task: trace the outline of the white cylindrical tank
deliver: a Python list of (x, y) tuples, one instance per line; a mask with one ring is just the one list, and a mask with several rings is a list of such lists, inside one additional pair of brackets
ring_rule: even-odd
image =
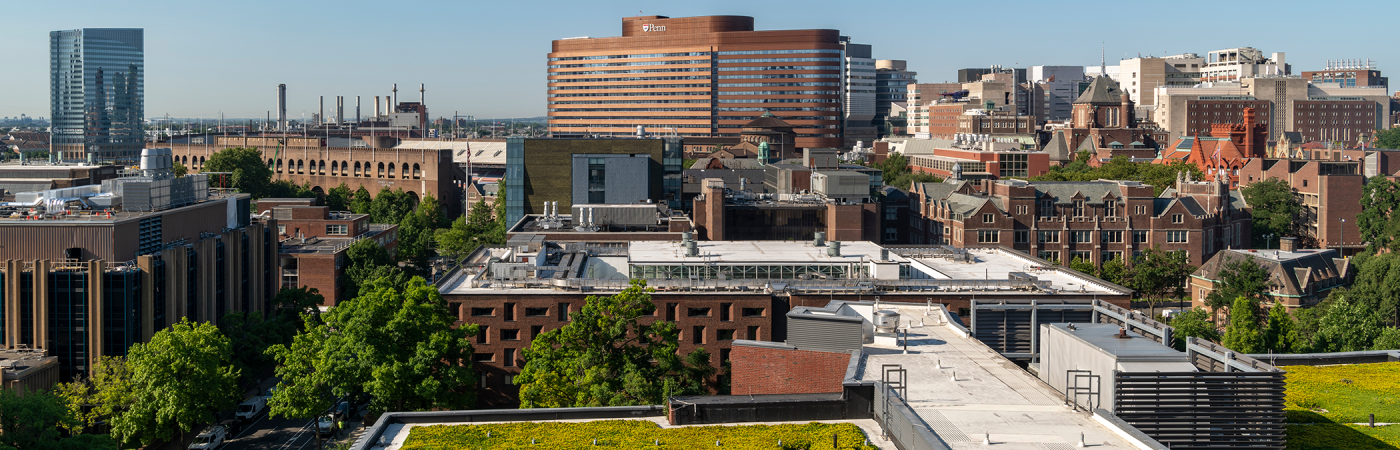
[(893, 310), (882, 310), (875, 313), (875, 325), (877, 333), (894, 333), (898, 327), (900, 314)]

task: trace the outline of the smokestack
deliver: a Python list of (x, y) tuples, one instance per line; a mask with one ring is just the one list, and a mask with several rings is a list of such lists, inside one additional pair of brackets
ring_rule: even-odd
[(397, 86), (395, 82), (393, 85), (392, 91), (393, 95), (392, 100), (393, 100), (391, 106), (390, 113), (392, 113), (392, 107), (398, 104), (397, 99)]
[(286, 131), (287, 127), (286, 108), (286, 84), (278, 84), (278, 109), (279, 113), (277, 125), (278, 131)]
[(420, 84), (420, 104), (426, 104), (425, 101), (425, 91), (424, 84)]
[(319, 96), (318, 105), (318, 119), (320, 123), (325, 123), (324, 108), (324, 96)]
[(337, 96), (336, 99), (337, 107), (336, 120), (336, 124), (339, 125), (344, 123), (344, 105), (343, 96)]
[(361, 109), (360, 96), (356, 95), (355, 112), (355, 121), (358, 125), (361, 119), (361, 113), (360, 115)]
[(380, 108), (381, 107), (380, 102), (380, 96), (374, 96), (374, 104), (375, 112), (374, 116), (376, 120), (382, 116)]

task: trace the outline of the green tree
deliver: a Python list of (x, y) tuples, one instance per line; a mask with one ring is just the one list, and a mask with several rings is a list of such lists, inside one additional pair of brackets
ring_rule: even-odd
[(426, 216), (415, 212), (411, 212), (403, 217), (399, 224), (397, 251), (396, 255), (400, 260), (412, 263), (415, 267), (422, 268), (426, 267), (427, 260), (433, 255), (433, 240), (435, 236), (435, 232)]
[(417, 212), (428, 219), (427, 225), (431, 229), (436, 229), (450, 227), (450, 222), (443, 213), (440, 201), (430, 193), (424, 195), (423, 199), (418, 205)]
[(1236, 298), (1243, 297), (1257, 302), (1271, 289), (1270, 276), (1263, 268), (1250, 257), (1223, 259), (1215, 275), (1214, 288), (1205, 300), (1205, 304), (1217, 312), (1221, 309), (1229, 307), (1234, 303)]
[(1174, 187), (1178, 173), (1188, 173), (1195, 179), (1203, 179), (1203, 173), (1193, 164), (1189, 164), (1182, 161), (1174, 161), (1169, 164), (1146, 164), (1136, 163), (1125, 157), (1116, 157), (1099, 167), (1091, 167), (1087, 162), (1092, 156), (1085, 152), (1080, 152), (1076, 160), (1062, 167), (1051, 167), (1047, 173), (1027, 179), (1031, 181), (1091, 181), (1099, 179), (1105, 179), (1139, 181), (1153, 186), (1156, 194), (1160, 195), (1166, 188)]
[(1372, 253), (1384, 249), (1394, 252), (1400, 251), (1400, 240), (1395, 240), (1400, 234), (1400, 214), (1395, 214), (1400, 207), (1400, 182), (1390, 180), (1383, 174), (1366, 180), (1360, 199), (1362, 210), (1355, 219), (1361, 235), (1360, 240), (1368, 243), (1368, 252)]
[(1122, 284), (1137, 291), (1141, 298), (1149, 303), (1150, 315), (1155, 315), (1155, 305), (1169, 298), (1179, 298), (1185, 295), (1184, 286), (1188, 277), (1197, 269), (1188, 262), (1185, 252), (1178, 251), (1162, 251), (1158, 245), (1143, 251), (1141, 255), (1134, 258), (1133, 263), (1122, 278)]
[(1356, 275), (1348, 296), (1351, 301), (1363, 305), (1369, 310), (1374, 311), (1380, 321), (1384, 324), (1394, 326), (1400, 324), (1400, 283), (1395, 282), (1400, 279), (1400, 254), (1387, 252), (1375, 255), (1363, 255), (1349, 260)]
[(232, 343), (213, 324), (191, 322), (185, 317), (180, 322), (156, 333), (149, 343), (135, 343), (129, 351), (128, 362), (133, 389), (133, 401), (129, 408), (113, 416), (111, 422), (113, 436), (122, 442), (139, 441), (143, 446), (159, 440), (170, 440), (177, 429), (182, 435), (200, 424), (213, 422), (214, 412), (233, 407), (240, 400), (237, 384), (239, 374), (232, 364)]
[(66, 434), (61, 431), (80, 429), (81, 420), (74, 416), (59, 397), (47, 392), (28, 392), (23, 395), (13, 389), (0, 389), (0, 438), (0, 449), (31, 450), (117, 450), (117, 444), (108, 435), (88, 434)]
[(1128, 271), (1128, 269), (1121, 258), (1114, 258), (1103, 263), (1098, 275), (1098, 277), (1106, 281), (1117, 284), (1123, 284)]
[(674, 322), (660, 321), (643, 324), (638, 319), (655, 311), (650, 292), (643, 280), (632, 280), (631, 286), (612, 296), (589, 296), (583, 308), (563, 327), (540, 334), (523, 353), (527, 362), (516, 379), (520, 387), (520, 399), (524, 408), (647, 405), (660, 404), (667, 395), (708, 394), (707, 384), (713, 374), (709, 354), (700, 348), (683, 358), (678, 353), (679, 331)]
[(369, 281), (384, 275), (382, 268), (392, 268), (398, 270), (393, 259), (386, 249), (371, 239), (362, 239), (350, 245), (346, 252), (346, 257), (349, 263), (345, 269), (342, 282), (345, 293), (345, 298), (353, 298), (357, 296), (361, 285)]
[(86, 427), (91, 427), (108, 420), (112, 417), (127, 410), (134, 401), (135, 388), (125, 357), (101, 356), (91, 370), (92, 374), (88, 377), (57, 385), (54, 393), (62, 399), (72, 415), (78, 420), (77, 424), (67, 427), (70, 432), (79, 432)]
[(400, 189), (389, 190), (386, 186), (373, 198), (370, 208), (371, 223), (397, 224), (414, 209), (415, 205), (410, 196)]
[(1263, 336), (1265, 349), (1273, 353), (1289, 353), (1295, 351), (1296, 325), (1293, 318), (1289, 313), (1286, 306), (1277, 302), (1269, 309), (1267, 323)]
[(1186, 337), (1192, 337), (1216, 342), (1220, 341), (1219, 332), (1212, 321), (1212, 315), (1202, 308), (1193, 308), (1178, 315), (1169, 322), (1174, 329), (1173, 338), (1173, 346), (1180, 351), (1186, 351)]
[(1400, 350), (1400, 328), (1394, 327), (1385, 327), (1382, 331), (1373, 344), (1371, 350)]
[(1377, 130), (1375, 147), (1389, 149), (1400, 149), (1400, 128), (1392, 128), (1378, 131)]
[[(464, 258), (472, 251), (481, 245), (499, 245), (504, 243), (503, 236), (504, 213), (498, 209), (499, 216), (494, 221), (492, 217), (492, 209), (484, 203), (484, 199), (479, 199), (471, 208), (467, 216), (453, 221), (450, 228), (439, 232), (435, 236), (438, 252), (443, 255), (450, 256), (457, 260)], [(498, 205), (502, 205), (501, 200), (497, 198)]]
[(326, 195), (325, 204), (333, 211), (350, 211), (350, 204), (353, 193), (343, 181), (339, 186), (331, 189)]
[(276, 371), (281, 380), (269, 403), (272, 414), (287, 417), (313, 417), (330, 407), (332, 399), (352, 395), (368, 394), (373, 412), (470, 408), (474, 402), (476, 377), (470, 358), (473, 352), (469, 338), (478, 330), (472, 323), (455, 328), (455, 318), (435, 288), (415, 276), (405, 284), (397, 284), (389, 279), (376, 279), (366, 284), (361, 295), (353, 300), (339, 304), (322, 317), (325, 322), (307, 321), (304, 329), (289, 346), (273, 345), (268, 351), (278, 363)]
[(188, 169), (184, 165), (178, 161), (175, 161), (172, 165), (172, 172), (175, 177), (183, 177), (188, 173)]
[(360, 186), (354, 193), (349, 204), (350, 211), (356, 214), (370, 214), (372, 203), (372, 197), (369, 191), (364, 186)]
[(1343, 297), (1334, 302), (1320, 319), (1312, 347), (1312, 351), (1325, 352), (1340, 352), (1368, 350), (1380, 335), (1382, 327), (1375, 314), (1363, 305)]
[(1087, 275), (1094, 276), (1097, 272), (1096, 268), (1092, 262), (1083, 258), (1075, 257), (1071, 262), (1069, 266), (1072, 269), (1078, 271)]
[(1239, 190), (1249, 205), (1252, 216), (1252, 233), (1255, 248), (1266, 248), (1279, 242), (1278, 238), (1286, 236), (1296, 236), (1298, 214), (1302, 207), (1292, 188), (1286, 181), (1276, 178), (1268, 179), (1252, 183)]
[(261, 154), (256, 148), (247, 148), (237, 147), (222, 150), (215, 153), (208, 158), (203, 167), (202, 172), (228, 172), (232, 173), (231, 181), (233, 186), (241, 192), (247, 193), (256, 198), (268, 197), (272, 174)]
[(1259, 321), (1256, 302), (1244, 296), (1236, 298), (1230, 310), (1230, 321), (1224, 337), (1223, 345), (1239, 353), (1251, 354), (1260, 353), (1265, 350), (1264, 338), (1259, 328)]

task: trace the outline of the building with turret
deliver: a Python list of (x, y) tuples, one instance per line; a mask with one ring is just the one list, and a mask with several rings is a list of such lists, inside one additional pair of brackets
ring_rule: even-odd
[(1121, 156), (1144, 161), (1155, 158), (1160, 147), (1166, 138), (1166, 134), (1149, 121), (1139, 122), (1134, 111), (1135, 105), (1128, 94), (1120, 88), (1119, 83), (1106, 76), (1099, 76), (1092, 81), (1090, 85), (1073, 103), (1068, 146), (1076, 152), (1087, 151), (1093, 155), (1089, 164), (1097, 166), (1117, 156)]

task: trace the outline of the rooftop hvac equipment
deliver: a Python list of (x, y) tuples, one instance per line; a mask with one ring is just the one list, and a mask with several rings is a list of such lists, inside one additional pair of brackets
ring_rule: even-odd
[(593, 226), (652, 226), (660, 224), (659, 206), (655, 204), (583, 204), (570, 207), (574, 224), (586, 223)]
[(827, 244), (827, 255), (830, 257), (840, 257), (841, 253), (840, 249), (842, 244), (838, 241), (832, 241)]
[(882, 310), (875, 313), (875, 327), (877, 333), (895, 333), (898, 326), (900, 316), (898, 312), (894, 310)]

